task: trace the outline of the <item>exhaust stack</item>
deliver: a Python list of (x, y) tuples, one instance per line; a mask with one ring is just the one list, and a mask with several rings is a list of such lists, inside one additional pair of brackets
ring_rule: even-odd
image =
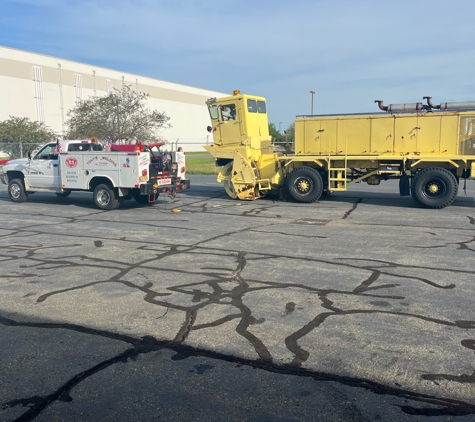
[(383, 101), (381, 100), (375, 100), (375, 103), (377, 103), (379, 108), (383, 111), (390, 112), (415, 112), (424, 110), (428, 107), (419, 102), (415, 103), (391, 104), (390, 105), (386, 106), (383, 105)]
[(475, 101), (457, 102), (447, 102), (441, 103), (438, 105), (434, 105), (432, 102), (432, 97), (422, 97), (427, 101), (427, 105), (432, 109), (443, 110), (466, 110), (475, 109)]

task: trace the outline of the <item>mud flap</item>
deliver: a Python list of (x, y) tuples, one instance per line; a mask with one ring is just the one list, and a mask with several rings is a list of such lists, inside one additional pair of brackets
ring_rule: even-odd
[(409, 178), (407, 174), (403, 170), (401, 178), (399, 180), (399, 188), (400, 196), (409, 196), (410, 194), (410, 187)]

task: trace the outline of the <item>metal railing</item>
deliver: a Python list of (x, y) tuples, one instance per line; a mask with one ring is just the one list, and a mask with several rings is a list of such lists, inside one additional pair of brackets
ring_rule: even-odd
[(274, 146), (274, 150), (277, 152), (290, 153), (294, 153), (295, 151), (295, 144), (294, 140), (291, 140), (287, 141), (271, 141)]

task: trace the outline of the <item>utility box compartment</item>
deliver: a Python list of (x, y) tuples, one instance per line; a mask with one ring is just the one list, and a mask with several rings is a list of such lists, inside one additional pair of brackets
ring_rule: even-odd
[(114, 186), (119, 186), (123, 188), (133, 188), (140, 184), (149, 180), (149, 173), (150, 157), (148, 152), (121, 153), (99, 152), (89, 152), (73, 153), (69, 152), (60, 154), (61, 178), (61, 185), (63, 189), (88, 189), (90, 180), (94, 177), (100, 175), (108, 178), (112, 182)]
[(295, 121), (295, 151), (297, 155), (380, 155), (387, 154), (399, 156), (424, 154), (445, 156), (456, 155), (475, 155), (475, 133), (473, 125), (475, 118), (475, 112), (438, 112), (389, 114), (385, 113), (326, 116), (298, 117)]

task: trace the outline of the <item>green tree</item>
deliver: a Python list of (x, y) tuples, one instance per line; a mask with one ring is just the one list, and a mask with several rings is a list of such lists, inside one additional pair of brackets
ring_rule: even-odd
[(294, 121), (293, 123), (289, 125), (287, 129), (284, 130), (285, 146), (286, 150), (290, 152), (294, 152), (295, 146), (295, 126)]
[(99, 97), (94, 97), (78, 102), (75, 108), (68, 111), (68, 123), (69, 128), (68, 139), (96, 137), (101, 140), (122, 141), (132, 141), (137, 139), (151, 141), (161, 140), (159, 133), (160, 129), (170, 127), (169, 118), (163, 112), (147, 109), (146, 102), (149, 95), (145, 93), (133, 91), (129, 85), (124, 84), (120, 90), (116, 89), (105, 96)]
[(269, 123), (268, 127), (269, 129), (269, 133), (272, 139), (273, 144), (274, 143), (276, 142), (278, 143), (284, 141), (285, 141), (285, 137), (278, 131), (274, 123)]
[(46, 127), (43, 123), (32, 121), (24, 117), (20, 117), (10, 116), (9, 120), (0, 121), (0, 150), (7, 154), (11, 158), (16, 158), (25, 155), (27, 150), (31, 151), (43, 144), (52, 141), (57, 135), (50, 128)]
[(285, 139), (288, 141), (293, 141), (295, 138), (295, 124), (293, 123), (285, 130), (284, 131)]

